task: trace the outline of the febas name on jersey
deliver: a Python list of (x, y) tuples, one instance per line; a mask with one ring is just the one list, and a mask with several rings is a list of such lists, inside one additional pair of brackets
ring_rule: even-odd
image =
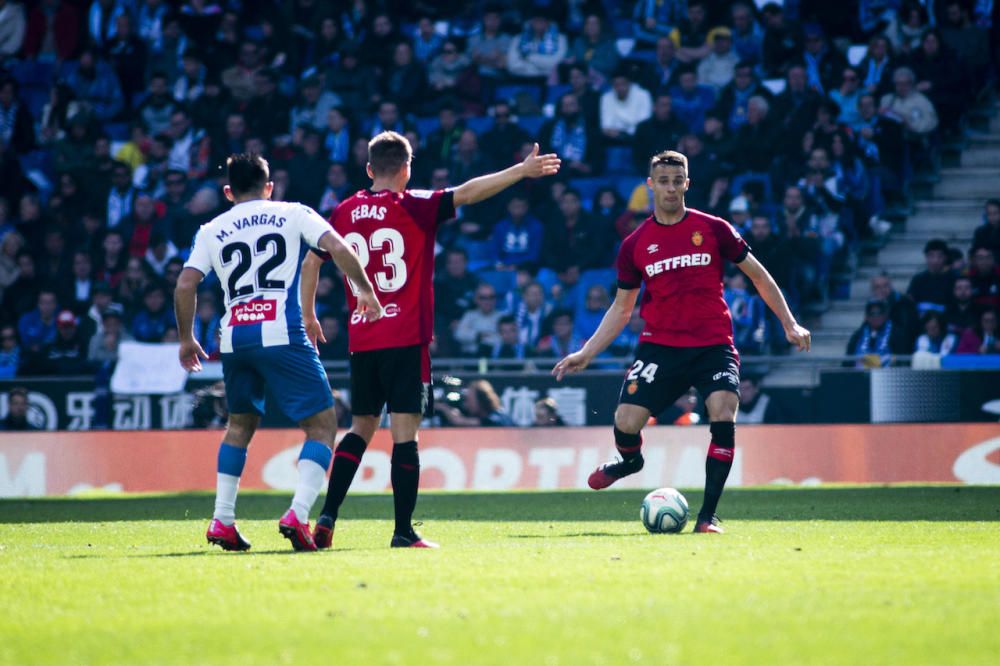
[(302, 260), (309, 247), (317, 248), (320, 237), (329, 231), (329, 226), (315, 211), (301, 204), (254, 200), (237, 204), (199, 229), (189, 258), (185, 265), (206, 274), (215, 270), (223, 289), (226, 311), (221, 322), (221, 352), (228, 353), (242, 349), (283, 345), (309, 345), (302, 321), (299, 287)]
[(361, 219), (367, 219), (384, 220), (388, 209), (384, 206), (366, 205), (362, 204), (351, 210), (351, 218), (352, 222), (356, 222)]

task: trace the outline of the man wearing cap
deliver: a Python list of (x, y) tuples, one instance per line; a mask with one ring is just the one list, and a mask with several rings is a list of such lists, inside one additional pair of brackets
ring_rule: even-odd
[(948, 266), (947, 260), (948, 254), (948, 247), (944, 240), (938, 239), (932, 239), (926, 243), (924, 250), (926, 269), (913, 277), (908, 287), (907, 292), (917, 305), (918, 313), (922, 316), (925, 312), (933, 310), (943, 312), (946, 307), (952, 293), (955, 276)]
[(808, 23), (803, 28), (805, 43), (803, 58), (806, 69), (808, 87), (821, 94), (825, 94), (836, 87), (839, 83), (842, 72), (847, 65), (847, 61), (838, 50), (829, 48), (827, 44), (823, 29), (818, 23)]
[(45, 346), (40, 356), (37, 369), (40, 373), (49, 374), (79, 374), (87, 371), (88, 367), (86, 360), (87, 341), (82, 335), (79, 329), (77, 317), (69, 310), (62, 310), (56, 318), (56, 324), (57, 334), (55, 340)]
[(711, 46), (711, 51), (699, 64), (697, 70), (699, 83), (713, 87), (716, 91), (720, 90), (731, 82), (734, 76), (734, 71), (739, 59), (732, 49), (732, 34), (730, 29), (726, 27), (719, 27), (711, 30), (708, 36), (708, 41)]
[(890, 363), (893, 355), (909, 353), (900, 331), (889, 319), (889, 309), (886, 301), (870, 300), (865, 307), (865, 320), (861, 327), (853, 333), (847, 345), (846, 355), (858, 357), (853, 366), (861, 368), (887, 367)]

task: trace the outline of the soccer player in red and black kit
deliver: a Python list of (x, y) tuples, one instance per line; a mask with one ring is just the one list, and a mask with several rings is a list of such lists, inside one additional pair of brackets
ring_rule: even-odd
[[(411, 174), (412, 148), (406, 138), (392, 131), (380, 133), (369, 142), (368, 174), (373, 180), (372, 186), (344, 200), (335, 210), (329, 222), (357, 252), (384, 308), (383, 320), (372, 323), (359, 316), (352, 317), (348, 325), (351, 374), (352, 426), (336, 449), (325, 503), (315, 528), (314, 539), (318, 548), (330, 548), (336, 517), (368, 444), (377, 430), (383, 407), (388, 405), (393, 446), (390, 477), (394, 495), (395, 525), (391, 547), (437, 547), (414, 532), (411, 521), (417, 498), (419, 475), (417, 431), (429, 398), (430, 366), (428, 346), (433, 336), (433, 274), (435, 234), (440, 224), (455, 217), (455, 208), (485, 200), (524, 179), (556, 174), (561, 162), (555, 154), (538, 155), (538, 144), (523, 162), (502, 171), (478, 177), (452, 189), (433, 191), (405, 189)], [(315, 289), (322, 258), (310, 252), (303, 265), (303, 311), (307, 335), (314, 341), (323, 337), (315, 315)], [(348, 302), (354, 307), (354, 286), (345, 279)]]
[(760, 295), (781, 322), (787, 339), (801, 351), (810, 348), (810, 332), (797, 323), (774, 280), (753, 255), (736, 230), (725, 220), (685, 207), (684, 195), (690, 185), (686, 156), (669, 150), (651, 158), (648, 182), (654, 193), (654, 213), (623, 241), (617, 260), (618, 288), (615, 300), (597, 330), (582, 349), (563, 358), (552, 370), (557, 379), (583, 369), (619, 335), (629, 320), (642, 283), (646, 283), (640, 314), (646, 323), (634, 362), (626, 375), (615, 415), (614, 438), (621, 460), (602, 465), (589, 476), (588, 485), (597, 491), (643, 469), (641, 430), (652, 414), (660, 413), (693, 385), (702, 395), (709, 415), (711, 438), (706, 461), (705, 496), (694, 531), (722, 533), (715, 512), (733, 461), (735, 446), (735, 416), (738, 409), (739, 357), (733, 343), (731, 315), (723, 298), (724, 259), (733, 262), (751, 279)]

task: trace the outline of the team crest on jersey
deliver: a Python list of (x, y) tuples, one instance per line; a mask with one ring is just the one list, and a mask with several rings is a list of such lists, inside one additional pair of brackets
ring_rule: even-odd
[(254, 300), (248, 302), (237, 304), (232, 307), (231, 315), (229, 325), (234, 326), (247, 325), (259, 323), (265, 321), (275, 321), (277, 314), (277, 301), (273, 300)]
[(630, 382), (627, 386), (626, 390), (629, 395), (634, 395), (638, 390), (638, 382), (639, 381), (635, 380)]
[(703, 236), (700, 231), (696, 231), (692, 233), (691, 239), (692, 243), (697, 247), (702, 245), (703, 241)]

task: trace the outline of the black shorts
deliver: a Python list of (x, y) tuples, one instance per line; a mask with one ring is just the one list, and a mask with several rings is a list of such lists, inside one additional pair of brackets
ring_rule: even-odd
[(740, 381), (739, 372), (740, 361), (736, 349), (730, 345), (717, 345), (702, 347), (671, 347), (648, 342), (639, 344), (635, 361), (626, 374), (620, 395), (619, 403), (637, 405), (647, 409), (655, 416), (670, 406), (692, 386), (698, 391), (704, 400), (714, 391), (729, 391), (738, 394)]
[(414, 414), (426, 414), (430, 392), (430, 368), (429, 351), (426, 345), (411, 346), (350, 353), (351, 412), (356, 415), (379, 416), (387, 404), (389, 413)]

